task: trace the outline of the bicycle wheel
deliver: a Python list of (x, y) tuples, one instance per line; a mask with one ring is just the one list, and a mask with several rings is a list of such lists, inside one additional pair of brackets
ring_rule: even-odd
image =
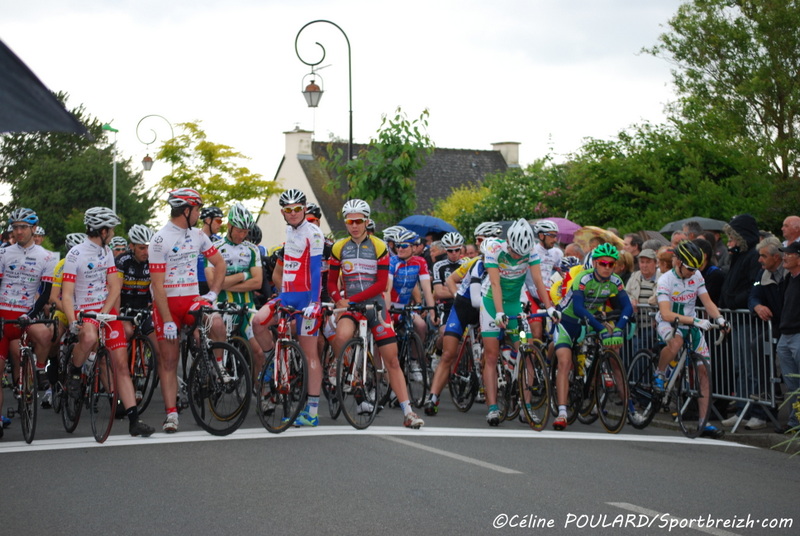
[(650, 424), (661, 406), (661, 397), (654, 393), (652, 384), (656, 369), (655, 364), (657, 357), (649, 349), (643, 349), (636, 354), (631, 362), (627, 373), (629, 390), (628, 421), (635, 429), (643, 429)]
[(518, 382), (520, 408), (527, 421), (533, 430), (540, 431), (548, 424), (550, 410), (550, 383), (548, 377), (548, 369), (541, 353), (537, 348), (521, 353), (520, 372)]
[[(675, 386), (677, 397), (677, 417), (679, 426), (683, 434), (688, 438), (696, 438), (702, 433), (708, 421), (708, 416), (710, 409), (710, 400), (704, 418), (699, 418), (699, 402), (702, 397), (701, 380), (696, 361), (703, 358), (694, 353), (690, 353), (686, 359), (684, 365), (680, 371), (676, 380)], [(710, 393), (708, 382), (710, 372), (707, 367), (705, 379), (706, 389)], [(709, 367), (708, 360), (703, 366)]]
[(326, 398), (330, 415), (332, 419), (336, 420), (341, 412), (341, 405), (336, 395), (336, 360), (334, 354), (332, 345), (325, 339), (322, 356), (323, 378), (322, 390)]
[[(596, 365), (593, 367), (587, 367), (583, 376), (577, 380), (582, 390), (582, 396), (581, 403), (578, 410), (577, 420), (583, 424), (589, 425), (595, 422), (598, 418), (598, 412), (596, 408), (595, 389), (595, 384), (590, 375), (593, 375), (597, 369)], [(593, 359), (599, 359), (596, 355)]]
[(452, 401), (458, 411), (463, 413), (469, 411), (473, 404), (478, 390), (478, 386), (477, 377), (474, 371), (473, 353), (471, 346), (465, 338), (459, 345), (459, 353), (449, 378), (448, 385)]
[(71, 342), (65, 352), (64, 361), (65, 366), (63, 372), (62, 387), (61, 397), (63, 402), (61, 410), (62, 423), (67, 433), (72, 433), (76, 428), (78, 424), (84, 403), (85, 395), (85, 390), (83, 384), (78, 398), (74, 398), (70, 397), (66, 388), (67, 382), (69, 378), (69, 365), (75, 344)]
[(600, 356), (595, 368), (594, 380), (594, 393), (598, 418), (608, 433), (618, 433), (624, 426), (627, 419), (628, 409), (628, 403), (627, 378), (623, 364), (618, 354), (611, 350), (605, 350)]
[(263, 426), (271, 433), (280, 433), (292, 426), (297, 416), (304, 407), (307, 397), (307, 389), (306, 358), (299, 344), (294, 341), (282, 340), (277, 343), (275, 355), (265, 365), (265, 372), (262, 376), (259, 387), (260, 401), (257, 408), (257, 412)]
[(252, 348), (248, 340), (241, 336), (233, 336), (229, 338), (228, 343), (232, 345), (244, 357), (250, 371), (252, 377), (257, 371), (253, 371), (253, 364), (254, 362)]
[(412, 333), (408, 338), (401, 346), (404, 369), (409, 398), (412, 405), (418, 408), (423, 407), (428, 388), (428, 384), (427, 365), (424, 358), (422, 343), (416, 333)]
[(114, 421), (116, 409), (118, 403), (116, 390), (114, 370), (110, 355), (106, 348), (100, 348), (97, 352), (93, 369), (88, 381), (91, 387), (89, 409), (91, 426), (95, 440), (99, 443), (103, 443), (107, 438), (111, 430)]
[(66, 390), (67, 369), (69, 354), (69, 344), (65, 343), (61, 343), (59, 349), (57, 364), (57, 378), (52, 387), (53, 391), (53, 409), (56, 413), (60, 413), (63, 407)]
[[(571, 366), (568, 375), (567, 410), (567, 420), (570, 425), (574, 423), (578, 416), (579, 410), (583, 402), (583, 379), (575, 376), (574, 366)], [(558, 413), (558, 404), (557, 381), (558, 361), (555, 357), (552, 362), (551, 369), (550, 385), (551, 391), (551, 409), (556, 416)]]
[(135, 392), (136, 401), (139, 414), (143, 414), (150, 402), (158, 382), (157, 363), (156, 352), (151, 340), (147, 336), (136, 334), (130, 340), (128, 346), (128, 364), (133, 363), (133, 373), (131, 377)]
[(340, 402), (345, 419), (356, 429), (365, 429), (374, 421), (378, 408), (378, 398), (380, 392), (378, 375), (372, 357), (365, 350), (363, 341), (359, 338), (353, 338), (345, 345), (337, 361), (337, 397)]
[(30, 348), (26, 348), (22, 350), (20, 358), (21, 362), (21, 378), (22, 390), (20, 394), (19, 405), (19, 411), (21, 419), (21, 426), (26, 443), (30, 444), (33, 440), (35, 435), (37, 419), (37, 401), (36, 358)]
[[(224, 342), (213, 342), (208, 345), (207, 356), (195, 355), (189, 374), (188, 391), (189, 405), (194, 418), (198, 425), (211, 434), (222, 436), (230, 434), (240, 427), (247, 414), (252, 393), (252, 384), (247, 362), (233, 346)], [(222, 376), (218, 370), (216, 361), (219, 353), (221, 357)]]

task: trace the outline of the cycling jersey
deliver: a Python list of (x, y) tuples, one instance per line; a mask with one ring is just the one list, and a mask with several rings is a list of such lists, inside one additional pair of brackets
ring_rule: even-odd
[(102, 308), (108, 296), (107, 278), (117, 272), (112, 252), (108, 246), (102, 247), (89, 239), (69, 250), (65, 260), (63, 271), (63, 282), (74, 282), (74, 310), (98, 310)]
[[(214, 246), (221, 255), (225, 261), (226, 267), (226, 275), (231, 275), (246, 272), (250, 274), (253, 267), (260, 266), (260, 254), (254, 245), (249, 242), (245, 241), (239, 244), (235, 244), (226, 237), (216, 242)], [(250, 305), (254, 303), (254, 291), (240, 292), (232, 292), (228, 290), (222, 290), (219, 295), (218, 302), (223, 303), (225, 302)]]
[(319, 227), (305, 220), (296, 228), (289, 225), (286, 228), (286, 240), (283, 250), (283, 270), (281, 294), (288, 293), (307, 293), (309, 302), (319, 301), (320, 293), (322, 260), (325, 239)]
[(24, 248), (17, 243), (0, 249), (0, 279), (2, 279), (2, 290), (0, 294), (0, 309), (27, 313), (33, 309), (39, 294), (40, 283), (51, 283), (55, 266), (57, 262), (55, 254), (31, 242), (31, 246)]
[(152, 301), (150, 290), (150, 271), (148, 261), (140, 262), (136, 260), (133, 252), (126, 252), (117, 257), (115, 263), (119, 274), (123, 281), (120, 297), (121, 308), (144, 309), (148, 309)]
[(210, 238), (197, 228), (183, 229), (170, 222), (153, 237), (148, 249), (150, 269), (151, 273), (165, 273), (164, 288), (167, 297), (190, 296), (198, 296), (198, 258), (201, 253), (207, 258), (213, 256), (217, 251)]
[[(687, 316), (695, 316), (695, 307), (697, 298), (701, 295), (707, 293), (703, 276), (699, 271), (695, 271), (689, 278), (683, 279), (679, 277), (674, 268), (661, 276), (658, 280), (656, 293), (658, 302), (671, 302), (671, 312)], [(659, 311), (656, 316), (657, 322), (664, 322), (660, 312)]]
[(411, 299), (413, 291), (419, 281), (430, 280), (430, 275), (428, 271), (427, 264), (423, 258), (418, 256), (412, 256), (404, 261), (398, 257), (394, 257), (390, 259), (389, 275), (392, 280), (391, 297), (392, 304), (405, 305), (409, 303)]
[(632, 313), (632, 307), (624, 289), (624, 283), (616, 274), (612, 274), (608, 280), (602, 281), (596, 278), (593, 269), (581, 272), (574, 278), (568, 291), (559, 307), (562, 311), (562, 322), (577, 323), (582, 318), (586, 318), (598, 333), (605, 328), (601, 322), (594, 317), (594, 313), (601, 311), (608, 300), (616, 308), (622, 308), (621, 317), (616, 323), (617, 329), (623, 329)]
[[(499, 270), (502, 299), (504, 303), (519, 302), (521, 290), (526, 281), (526, 274), (530, 271), (529, 267), (540, 263), (538, 256), (533, 251), (528, 255), (515, 259), (508, 252), (508, 246), (505, 240), (490, 240), (484, 260), (485, 268), (495, 268)], [(493, 298), (491, 286), (488, 287), (486, 297), (490, 302)]]
[[(452, 262), (447, 259), (444, 259), (433, 264), (432, 281), (433, 286), (439, 284), (444, 285), (448, 277), (462, 266), (466, 262), (460, 261)], [(443, 303), (452, 304), (453, 298), (447, 298), (449, 299), (441, 300)]]
[[(540, 260), (540, 269), (543, 282), (549, 282), (554, 271), (554, 267), (560, 264), (561, 260), (564, 256), (562, 251), (559, 247), (555, 247), (548, 249), (544, 248), (541, 243), (537, 243), (534, 247), (534, 251), (538, 256)], [(532, 292), (533, 297), (538, 298), (541, 302), (541, 299), (538, 295), (538, 291), (533, 282), (532, 276), (529, 271), (526, 277), (526, 285)]]
[(328, 280), (328, 289), (331, 296), (335, 299), (339, 296), (337, 281), (340, 271), (344, 287), (344, 295), (350, 302), (359, 302), (380, 296), (386, 288), (388, 280), (389, 259), (388, 248), (384, 242), (374, 236), (368, 236), (365, 240), (358, 244), (350, 238), (339, 240), (333, 245), (330, 266), (331, 273)]

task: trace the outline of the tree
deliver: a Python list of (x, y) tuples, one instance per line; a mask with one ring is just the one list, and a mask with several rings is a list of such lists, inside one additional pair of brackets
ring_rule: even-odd
[(360, 198), (372, 203), (377, 201), (386, 211), (373, 211), (376, 220), (386, 223), (398, 221), (413, 213), (416, 207), (415, 187), (414, 178), (418, 170), (423, 167), (426, 159), (433, 151), (433, 145), (425, 130), (428, 125), (428, 111), (424, 110), (416, 120), (409, 121), (405, 113), (398, 107), (392, 120), (383, 115), (377, 138), (371, 139), (367, 149), (361, 151), (356, 159), (347, 161), (341, 149), (334, 151), (333, 146), (329, 144), (329, 158), (326, 165), (333, 177), (332, 190), (341, 186), (341, 178), (347, 183), (349, 198)]
[[(112, 147), (105, 142), (101, 122), (88, 115), (82, 105), (70, 111), (87, 127), (94, 139), (89, 139), (73, 134), (52, 132), (13, 134), (4, 135), (0, 144), (0, 182), (10, 186), (12, 201), (2, 208), (3, 222), (12, 209), (23, 206), (35, 209), (54, 247), (60, 248), (63, 244), (66, 233), (86, 230), (82, 223), (84, 211), (92, 206), (112, 206)], [(124, 233), (133, 223), (145, 223), (153, 217), (153, 199), (144, 189), (141, 172), (132, 173), (130, 160), (117, 162), (117, 212), (123, 222), (117, 232)], [(55, 95), (63, 104), (69, 97), (62, 92)]]
[(173, 167), (171, 173), (163, 177), (160, 182), (160, 187), (170, 190), (181, 187), (189, 187), (197, 189), (202, 195), (205, 205), (225, 206), (231, 202), (237, 201), (245, 203), (249, 200), (265, 198), (280, 192), (280, 185), (275, 182), (262, 179), (260, 174), (251, 172), (248, 168), (238, 164), (236, 160), (249, 158), (227, 145), (218, 144), (208, 141), (206, 133), (200, 128), (199, 121), (177, 124), (185, 133), (166, 141), (158, 152), (158, 158), (169, 162)]
[(661, 35), (659, 44), (645, 51), (674, 62), (673, 80), (681, 98), (671, 111), (677, 124), (692, 124), (704, 133), (706, 139), (740, 151), (750, 151), (770, 164), (769, 174), (776, 184), (774, 202), (775, 214), (794, 212), (800, 199), (799, 176), (800, 139), (797, 134), (800, 123), (800, 28), (800, 2), (793, 0), (692, 0), (682, 5), (669, 24), (670, 32)]

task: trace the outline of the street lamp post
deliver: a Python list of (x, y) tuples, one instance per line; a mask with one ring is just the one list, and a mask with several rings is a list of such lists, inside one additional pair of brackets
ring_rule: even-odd
[(148, 141), (143, 140), (139, 132), (140, 127), (145, 120), (152, 117), (159, 118), (166, 122), (170, 129), (171, 135), (170, 139), (174, 139), (174, 130), (171, 123), (163, 116), (155, 114), (149, 114), (140, 119), (136, 127), (136, 133), (137, 139), (148, 147), (148, 152), (141, 162), (145, 171), (150, 171), (152, 168), (154, 160), (149, 154), (149, 145), (155, 142), (158, 138), (157, 132), (151, 128), (150, 131), (153, 138)]
[[(351, 53), (350, 42), (348, 37), (342, 28), (333, 22), (328, 20), (314, 20), (304, 25), (297, 34), (295, 41), (295, 49), (298, 59), (306, 65), (310, 66), (312, 69), (311, 75), (315, 75), (314, 68), (324, 60), (325, 56), (325, 49), (323, 45), (318, 42), (314, 43), (319, 46), (322, 51), (322, 57), (316, 62), (307, 62), (301, 56), (298, 49), (298, 42), (300, 35), (305, 28), (316, 23), (327, 23), (337, 28), (342, 34), (347, 42), (348, 54), (348, 72), (349, 94), (349, 125), (348, 156), (351, 161), (353, 157), (353, 139), (352, 84)], [(312, 79), (311, 83), (307, 86), (303, 92), (309, 107), (316, 107), (323, 92), (321, 88), (315, 84), (315, 80)]]
[(101, 129), (114, 133), (114, 140), (112, 148), (112, 188), (112, 211), (116, 214), (116, 206), (117, 174), (117, 164), (116, 160), (117, 142), (117, 136), (118, 130), (112, 127), (107, 123), (102, 125)]

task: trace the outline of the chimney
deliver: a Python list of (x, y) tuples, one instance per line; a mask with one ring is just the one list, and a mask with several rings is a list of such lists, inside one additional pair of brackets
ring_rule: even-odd
[(311, 156), (312, 131), (303, 130), (297, 127), (293, 130), (284, 132), (285, 136), (285, 157), (288, 159), (297, 156), (304, 155)]
[(498, 142), (496, 143), (492, 143), (493, 150), (500, 152), (509, 167), (514, 168), (520, 168), (519, 159), (519, 142)]

